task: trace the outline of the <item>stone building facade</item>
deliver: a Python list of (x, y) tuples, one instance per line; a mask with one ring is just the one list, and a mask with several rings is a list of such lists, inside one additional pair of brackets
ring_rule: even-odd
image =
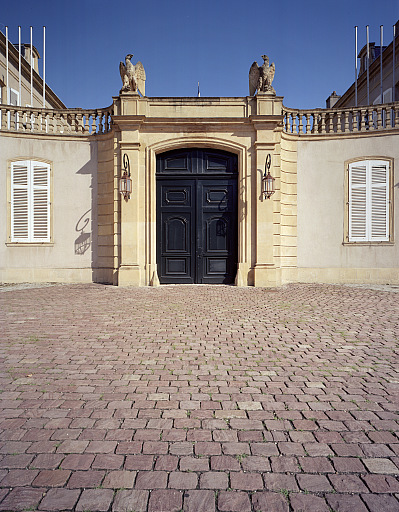
[[(236, 98), (146, 98), (135, 92), (121, 92), (108, 108), (88, 110), (56, 108), (46, 109), (1, 105), (0, 160), (0, 210), (3, 221), (0, 226), (0, 282), (48, 281), (65, 282), (97, 282), (117, 285), (154, 286), (165, 283), (234, 283), (239, 286), (276, 286), (291, 282), (376, 283), (399, 283), (399, 177), (399, 102), (370, 106), (306, 110), (286, 109), (282, 98), (271, 92)], [(276, 191), (267, 199), (263, 193), (263, 180), (268, 154)], [(132, 182), (131, 196), (125, 199), (118, 190), (127, 158)]]

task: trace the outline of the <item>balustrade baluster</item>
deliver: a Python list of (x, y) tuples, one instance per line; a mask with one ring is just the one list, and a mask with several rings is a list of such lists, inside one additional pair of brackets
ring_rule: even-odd
[(292, 133), (297, 133), (297, 112), (295, 115), (293, 112), (292, 119)]
[(326, 133), (326, 122), (325, 120), (326, 116), (325, 112), (322, 112), (321, 117), (321, 133), (324, 134)]
[(8, 113), (6, 108), (2, 108), (1, 111), (1, 128), (2, 130), (6, 130), (7, 128), (7, 123)]
[(10, 128), (15, 131), (17, 128), (17, 112), (15, 109), (11, 109), (10, 112)]
[(315, 112), (314, 112), (311, 114), (313, 123), (311, 130), (311, 133), (315, 133), (317, 129), (317, 117)]
[(349, 131), (349, 115), (350, 115), (349, 111), (344, 111), (343, 125), (343, 129), (344, 133), (350, 132)]
[(302, 113), (300, 112), (298, 112), (298, 125), (297, 129), (298, 131), (298, 135), (301, 135), (303, 127), (302, 118)]
[(368, 130), (369, 121), (368, 116), (368, 110), (366, 109), (360, 109), (360, 116), (359, 131), (363, 131), (363, 129)]
[(386, 116), (385, 120), (386, 124), (385, 123), (385, 128), (390, 129), (391, 127), (391, 107), (387, 107), (385, 110)]
[(306, 112), (304, 116), (305, 119), (304, 124), (304, 132), (302, 133), (308, 134), (310, 130), (310, 113), (308, 112)]
[(392, 110), (392, 114), (391, 114), (393, 117), (391, 121), (392, 127), (395, 127), (399, 125), (399, 120), (398, 116), (399, 112), (399, 105), (398, 108), (395, 108), (395, 105), (393, 105)]
[(86, 111), (82, 119), (83, 120), (82, 131), (83, 133), (87, 133), (85, 132), (88, 131), (88, 115)]
[(97, 111), (93, 111), (91, 115), (92, 115), (91, 136), (97, 133), (97, 125), (96, 123)]
[(346, 115), (347, 115), (346, 111), (341, 111), (337, 114), (338, 116), (338, 120), (337, 131), (338, 133), (342, 133), (345, 132)]

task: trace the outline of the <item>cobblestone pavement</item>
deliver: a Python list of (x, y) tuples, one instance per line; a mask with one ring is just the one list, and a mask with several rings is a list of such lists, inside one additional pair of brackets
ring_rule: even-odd
[(10, 288), (0, 295), (1, 342), (0, 349), (0, 510), (80, 511), (213, 512), (314, 512), (399, 512), (399, 381), (398, 370), (399, 294), (388, 291), (330, 285), (291, 285), (279, 289), (239, 288), (224, 286), (165, 286), (157, 288), (121, 288), (97, 285), (62, 285), (34, 288)]

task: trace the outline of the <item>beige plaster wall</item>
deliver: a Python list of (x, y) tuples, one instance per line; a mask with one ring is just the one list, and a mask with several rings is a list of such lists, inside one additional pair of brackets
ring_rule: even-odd
[[(0, 281), (6, 282), (29, 281), (92, 281), (92, 267), (97, 265), (98, 254), (97, 243), (97, 141), (14, 135), (10, 136), (3, 134), (0, 137), (0, 209), (2, 221), (0, 225)], [(52, 243), (39, 245), (10, 245), (8, 237), (9, 223), (9, 206), (7, 200), (7, 176), (9, 161), (16, 158), (46, 160), (51, 163), (52, 173), (52, 211), (51, 216), (53, 239)]]
[[(298, 270), (296, 276), (287, 274), (287, 280), (334, 281), (398, 281), (399, 277), (398, 267), (399, 257), (399, 151), (398, 136), (390, 134), (382, 135), (370, 133), (362, 137), (338, 137), (334, 139), (308, 140), (297, 141), (298, 175)], [(375, 157), (393, 157), (394, 183), (394, 237), (395, 243), (362, 245), (358, 244), (344, 244), (345, 198), (346, 161), (356, 158), (372, 158)]]

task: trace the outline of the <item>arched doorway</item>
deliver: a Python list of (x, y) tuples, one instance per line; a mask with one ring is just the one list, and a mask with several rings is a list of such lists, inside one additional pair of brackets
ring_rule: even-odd
[(158, 155), (156, 171), (157, 203), (157, 259), (159, 280), (161, 284), (174, 283), (204, 283), (226, 284), (234, 282), (237, 270), (237, 187), (238, 165), (237, 155), (218, 150), (201, 148), (190, 148), (171, 151)]

